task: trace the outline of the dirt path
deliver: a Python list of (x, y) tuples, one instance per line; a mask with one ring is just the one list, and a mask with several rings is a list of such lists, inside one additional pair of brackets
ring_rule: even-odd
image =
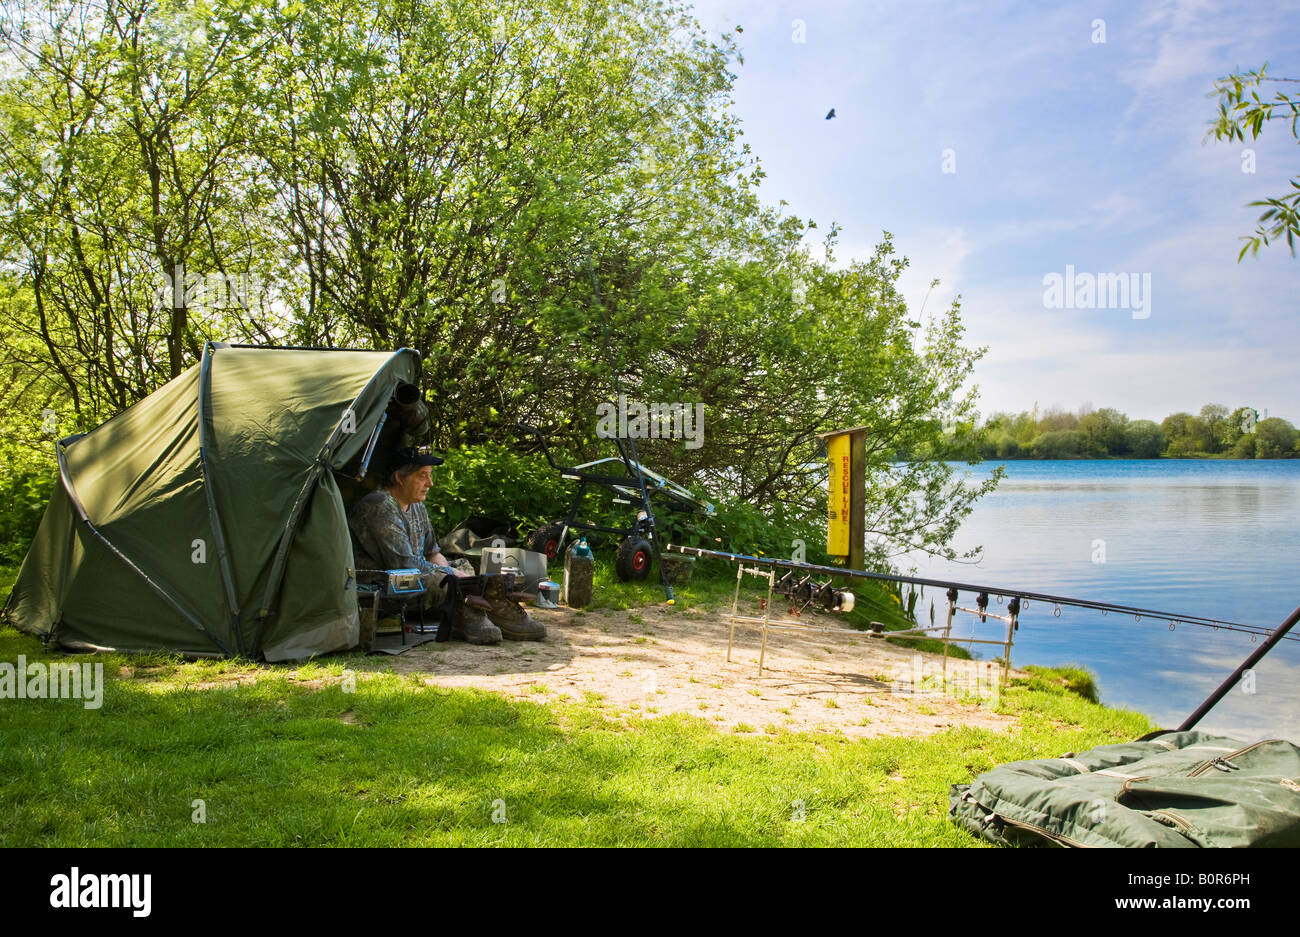
[[(681, 712), (714, 721), (719, 727), (734, 731), (831, 731), (852, 737), (921, 736), (961, 724), (1001, 729), (1015, 720), (994, 712), (999, 668), (983, 662), (949, 660), (947, 692), (943, 692), (942, 655), (923, 655), (865, 636), (770, 632), (763, 676), (758, 676), (759, 633), (737, 627), (731, 662), (726, 661), (729, 610), (712, 613), (661, 606), (623, 612), (608, 611), (532, 610), (549, 630), (544, 642), (507, 642), (489, 648), (457, 642), (425, 644), (391, 660), (396, 673), (424, 673), (430, 685), (479, 688), (540, 702), (549, 699), (581, 699), (594, 692), (616, 708), (650, 716)], [(835, 618), (818, 614), (814, 621), (836, 625)]]

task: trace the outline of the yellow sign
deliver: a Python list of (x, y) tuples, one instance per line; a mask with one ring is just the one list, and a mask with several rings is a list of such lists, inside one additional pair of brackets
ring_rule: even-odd
[(828, 538), (827, 553), (833, 556), (848, 556), (850, 552), (850, 520), (851, 434), (844, 433), (829, 438), (827, 442), (829, 467), (828, 518)]

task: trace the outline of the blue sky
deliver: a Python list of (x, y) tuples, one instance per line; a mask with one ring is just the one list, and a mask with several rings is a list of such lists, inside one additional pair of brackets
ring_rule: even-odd
[[(1283, 194), (1300, 166), (1300, 150), (1287, 125), (1275, 121), (1253, 142), (1255, 173), (1243, 173), (1243, 145), (1206, 140), (1214, 78), (1269, 63), (1270, 75), (1300, 78), (1300, 2), (1231, 5), (1209, 2), (964, 3), (696, 0), (696, 15), (713, 36), (737, 25), (744, 64), (735, 66), (734, 111), (767, 174), (759, 193), (771, 205), (784, 198), (795, 215), (842, 227), (837, 259), (868, 256), (884, 229), (913, 264), (903, 283), (912, 310), (936, 311), (960, 294), (970, 343), (990, 346), (976, 373), (982, 412), (1090, 404), (1153, 420), (1212, 402), (1252, 406), (1300, 424), (1300, 264), (1282, 243), (1238, 264), (1239, 237), (1253, 231), (1258, 212), (1248, 201)], [(1079, 273), (1150, 274), (1150, 315), (1137, 319), (1129, 308), (1048, 309), (1043, 278), (1070, 265)], [(925, 298), (935, 276), (942, 284)]]

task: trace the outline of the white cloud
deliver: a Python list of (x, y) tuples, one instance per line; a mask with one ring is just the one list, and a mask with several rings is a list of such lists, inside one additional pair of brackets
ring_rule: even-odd
[[(1200, 255), (1172, 242), (1153, 249), (1146, 269), (1154, 269), (1152, 318), (1135, 321), (1127, 310), (1061, 310), (1044, 308), (1042, 281), (1027, 277), (1006, 281), (969, 283), (963, 291), (963, 319), (967, 327), (967, 345), (988, 345), (988, 353), (977, 366), (972, 381), (980, 386), (982, 412), (1027, 410), (1035, 403), (1073, 410), (1086, 401), (1119, 409), (1134, 419), (1160, 419), (1177, 410), (1197, 410), (1207, 402), (1272, 408), (1276, 414), (1300, 416), (1300, 390), (1294, 378), (1294, 360), (1300, 352), (1300, 330), (1275, 319), (1272, 328), (1260, 328), (1256, 322), (1234, 331), (1235, 313), (1226, 311), (1214, 330), (1188, 317), (1173, 288), (1183, 268), (1206, 262)], [(1297, 316), (1297, 311), (1279, 313), (1281, 319)], [(1212, 277), (1204, 288), (1214, 290)]]
[[(1130, 64), (1120, 70), (1120, 79), (1132, 87), (1135, 95), (1124, 113), (1125, 122), (1147, 130), (1152, 122), (1186, 125), (1189, 116), (1207, 119), (1209, 102), (1202, 96), (1212, 91), (1213, 81), (1239, 66), (1248, 70), (1263, 63), (1250, 61), (1254, 49), (1276, 41), (1276, 7), (1223, 9), (1221, 5), (1207, 0), (1168, 0), (1152, 5), (1136, 25), (1151, 36), (1146, 42), (1134, 43)], [(1231, 30), (1224, 30), (1225, 19), (1231, 19)], [(1149, 53), (1152, 45), (1156, 48), (1154, 57)]]

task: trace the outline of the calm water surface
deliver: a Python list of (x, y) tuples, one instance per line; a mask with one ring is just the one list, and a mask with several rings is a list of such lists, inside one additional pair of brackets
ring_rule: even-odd
[[(915, 561), (920, 575), (1059, 594), (1275, 627), (1300, 601), (1300, 460), (1286, 461), (1107, 461), (1011, 462), (997, 491), (978, 504), (954, 543), (960, 551), (982, 544), (983, 559), (971, 565), (924, 558)], [(1015, 665), (1081, 663), (1097, 674), (1104, 703), (1142, 710), (1163, 727), (1174, 728), (1254, 649), (1250, 636), (1180, 623), (1171, 633), (1167, 622), (1063, 607), (1057, 619), (1048, 606), (1032, 602), (1016, 636), (1011, 659)], [(1252, 740), (1266, 735), (1300, 740), (1300, 642), (1282, 641), (1254, 670), (1254, 693), (1235, 688), (1198, 726)], [(957, 615), (954, 634), (1000, 637), (991, 621), (972, 632), (973, 616)], [(927, 619), (930, 600), (941, 622), (945, 605), (943, 596), (928, 588), (920, 605)], [(960, 467), (983, 479), (999, 463)], [(963, 595), (961, 604), (971, 607), (975, 598)]]

